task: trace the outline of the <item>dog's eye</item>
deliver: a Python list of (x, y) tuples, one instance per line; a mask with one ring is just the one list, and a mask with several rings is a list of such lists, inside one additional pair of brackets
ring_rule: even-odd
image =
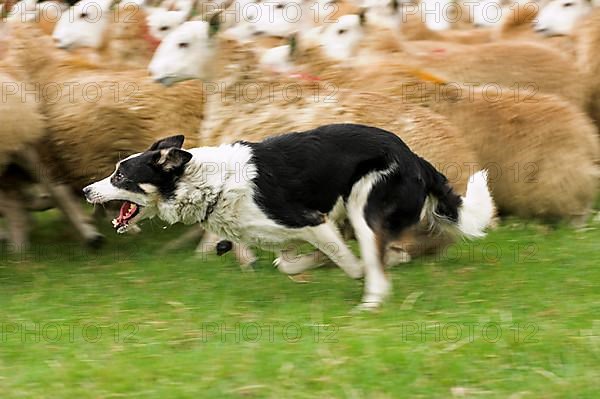
[(83, 12), (80, 14), (80, 18), (83, 19), (87, 18), (88, 17), (88, 13), (87, 12)]
[(189, 47), (189, 43), (185, 42), (179, 43), (179, 48), (187, 48)]
[(167, 26), (161, 26), (159, 30), (161, 31), (165, 31), (169, 30), (169, 27)]
[(282, 3), (278, 4), (277, 3), (276, 9), (282, 9), (284, 8), (284, 4), (280, 4)]
[(337, 33), (339, 34), (337, 35), (342, 35), (346, 33), (348, 31), (345, 29), (339, 29)]
[(574, 5), (574, 3), (568, 2), (570, 3), (566, 3), (562, 6), (566, 8), (569, 7), (570, 7)]

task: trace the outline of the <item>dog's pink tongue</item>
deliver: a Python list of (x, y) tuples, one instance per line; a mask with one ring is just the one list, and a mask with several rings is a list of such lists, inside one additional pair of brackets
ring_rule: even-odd
[(130, 212), (130, 208), (132, 208), (132, 206), (136, 207), (136, 205), (126, 201), (121, 206), (119, 215), (116, 220), (117, 225), (119, 226), (125, 223), (131, 216), (134, 213), (135, 209), (134, 207)]

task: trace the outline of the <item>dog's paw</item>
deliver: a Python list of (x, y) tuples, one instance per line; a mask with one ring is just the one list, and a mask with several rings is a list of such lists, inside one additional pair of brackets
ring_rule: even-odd
[(375, 312), (380, 310), (382, 306), (382, 302), (362, 302), (362, 303), (353, 308), (352, 313), (356, 314), (370, 312)]
[(95, 232), (95, 233), (88, 237), (87, 237), (85, 242), (88, 247), (92, 249), (97, 249), (101, 248), (104, 243), (105, 239), (104, 235), (101, 234), (97, 232)]
[(240, 264), (240, 270), (245, 273), (252, 273), (255, 271), (254, 268), (254, 263), (250, 263), (252, 264)]
[(283, 273), (288, 275), (292, 275), (299, 274), (306, 271), (306, 267), (302, 264), (290, 262), (282, 257), (277, 257), (273, 262), (273, 266)]
[(216, 244), (216, 250), (217, 256), (222, 256), (227, 253), (233, 249), (233, 244), (231, 241), (223, 240)]
[(400, 248), (396, 248), (392, 247), (393, 248), (389, 248), (386, 254), (386, 267), (392, 267), (397, 265), (411, 262), (412, 259), (410, 254), (404, 250)]

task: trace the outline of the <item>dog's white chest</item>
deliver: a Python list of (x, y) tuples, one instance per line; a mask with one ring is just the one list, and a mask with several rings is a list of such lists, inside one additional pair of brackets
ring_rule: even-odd
[(219, 204), (203, 224), (209, 230), (214, 233), (232, 240), (260, 246), (266, 248), (272, 245), (276, 246), (293, 238), (294, 232), (278, 224), (271, 219), (267, 217), (254, 201), (251, 192), (247, 192), (242, 194), (238, 193), (228, 195), (224, 194)]

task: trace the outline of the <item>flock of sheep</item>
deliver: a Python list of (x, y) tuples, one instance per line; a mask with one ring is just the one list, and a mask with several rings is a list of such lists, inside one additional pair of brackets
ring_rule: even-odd
[[(280, 0), (234, 0), (224, 4), (187, 0), (166, 0), (161, 4), (84, 0), (73, 3), (24, 1), (3, 5), (1, 52), (2, 104), (0, 114), (0, 214), (4, 217), (11, 248), (18, 250), (29, 246), (30, 212), (57, 206), (87, 242), (95, 245), (101, 238), (77, 198), (82, 187), (111, 173), (118, 159), (148, 148), (156, 139), (178, 133), (185, 134), (187, 146), (213, 145), (238, 140), (259, 140), (274, 134), (307, 129), (330, 123), (352, 122), (380, 127), (396, 133), (416, 152), (446, 174), (458, 192), (465, 192), (468, 175), (485, 167), (489, 172), (490, 184), (499, 214), (581, 224), (590, 216), (597, 195), (600, 107), (600, 9), (587, 0), (548, 0), (520, 2), (424, 0), (420, 3), (398, 0)], [(436, 250), (450, 241), (449, 237), (432, 237), (424, 225), (389, 247), (391, 264)], [(252, 262), (252, 256), (237, 247), (241, 264)]]

